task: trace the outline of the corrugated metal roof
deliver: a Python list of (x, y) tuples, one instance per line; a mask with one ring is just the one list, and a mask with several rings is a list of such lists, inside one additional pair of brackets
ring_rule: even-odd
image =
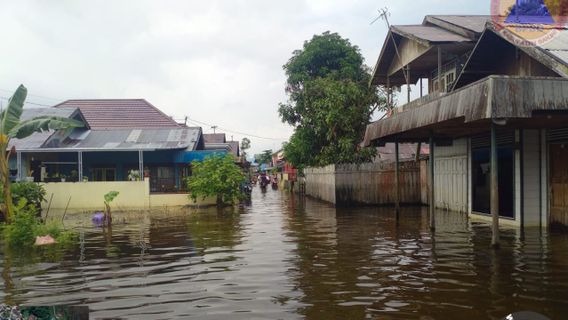
[(213, 134), (203, 134), (203, 138), (205, 143), (225, 143), (226, 141), (226, 134), (224, 133), (217, 133)]
[(392, 26), (392, 31), (403, 36), (414, 37), (424, 41), (434, 43), (457, 42), (468, 42), (473, 40), (471, 39), (452, 32), (445, 30), (435, 26), (413, 25), (400, 25), (398, 26)]
[(79, 108), (87, 122), (92, 129), (131, 128), (178, 128), (183, 127), (144, 99), (92, 99), (90, 100), (68, 100), (54, 107), (58, 108), (67, 107)]
[[(478, 33), (482, 33), (484, 30), (487, 22), (491, 20), (491, 16), (481, 15), (431, 15), (426, 18), (427, 21), (429, 17), (435, 19), (452, 24), (453, 25), (465, 29)], [(431, 19), (430, 22), (434, 22)]]
[(551, 40), (540, 45), (540, 48), (548, 52), (552, 56), (568, 65), (568, 30), (562, 29), (555, 30), (557, 33)]
[(62, 137), (56, 134), (51, 135), (35, 134), (29, 138), (21, 140), (14, 140), (17, 150), (22, 151), (66, 151), (83, 150), (96, 151), (161, 150), (183, 149), (191, 151), (196, 149), (200, 133), (200, 128), (158, 129), (147, 129), (131, 129), (99, 130), (77, 129), (67, 137)]

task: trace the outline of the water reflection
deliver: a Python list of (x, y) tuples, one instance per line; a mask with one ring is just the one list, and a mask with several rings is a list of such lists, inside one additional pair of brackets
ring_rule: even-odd
[(392, 210), (387, 208), (337, 209), (322, 203), (295, 197), (272, 190), (262, 193), (257, 189), (253, 194), (253, 206), (239, 208), (118, 213), (112, 228), (96, 228), (91, 226), (89, 217), (78, 215), (67, 217), (65, 223), (79, 230), (79, 242), (74, 249), (51, 257), (4, 250), (1, 257), (2, 269), (0, 298), (5, 302), (33, 305), (70, 303), (88, 305), (94, 318), (121, 317), (135, 319), (248, 319), (252, 318), (295, 319), (498, 319), (514, 311), (533, 310), (555, 319), (562, 319), (568, 310), (568, 239), (566, 235), (542, 233), (538, 230), (527, 230), (523, 236), (515, 230), (502, 230), (502, 249), (497, 252), (490, 249), (490, 225), (467, 220), (465, 215), (437, 212), (437, 232), (430, 233), (426, 209), (404, 208), (398, 229)]

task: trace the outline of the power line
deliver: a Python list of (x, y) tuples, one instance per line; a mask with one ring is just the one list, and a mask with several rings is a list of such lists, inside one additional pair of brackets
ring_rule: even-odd
[(268, 137), (264, 137), (248, 133), (238, 131), (218, 126), (216, 126), (212, 124), (192, 119), (188, 117), (188, 120), (194, 123), (211, 127), (215, 126), (216, 128), (227, 132), (255, 138), (267, 140), (282, 141), (286, 140), (288, 139), (276, 138)]
[[(54, 98), (50, 97), (44, 96), (39, 95), (31, 94), (28, 93), (28, 96), (35, 97), (43, 99), (46, 99), (56, 101), (61, 101), (61, 99)], [(0, 87), (0, 91), (6, 92), (11, 94), (11, 93), (15, 92), (13, 90), (1, 89)]]
[[(38, 106), (47, 107), (52, 107), (52, 105), (41, 104), (39, 103), (31, 102), (26, 100), (25, 103), (26, 104), (34, 105)], [(1, 99), (8, 101), (10, 98), (2, 96), (0, 96), (0, 100)]]

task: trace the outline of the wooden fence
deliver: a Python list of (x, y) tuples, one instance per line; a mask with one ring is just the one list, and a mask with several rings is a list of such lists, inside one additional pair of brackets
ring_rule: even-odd
[[(358, 165), (353, 164), (339, 165), (332, 165), (320, 168), (307, 168), (305, 172), (306, 194), (339, 206), (348, 205), (390, 205), (395, 203), (395, 178), (394, 162), (382, 162), (380, 163), (370, 163)], [(420, 163), (412, 161), (400, 163), (400, 186), (401, 204), (422, 204)]]

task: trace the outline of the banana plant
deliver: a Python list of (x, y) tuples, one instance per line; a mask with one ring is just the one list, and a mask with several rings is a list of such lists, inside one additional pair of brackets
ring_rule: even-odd
[(52, 116), (40, 116), (25, 121), (21, 121), (21, 116), (23, 112), (23, 108), (27, 94), (27, 89), (21, 84), (9, 100), (6, 108), (0, 112), (0, 150), (4, 150), (6, 154), (0, 157), (0, 181), (4, 197), (5, 215), (5, 221), (10, 224), (13, 220), (13, 215), (14, 211), (12, 197), (10, 189), (9, 166), (9, 159), (12, 153), (15, 152), (14, 148), (8, 151), (9, 143), (12, 138), (22, 139), (27, 137), (36, 132), (81, 127), (85, 126), (82, 122), (68, 118)]

